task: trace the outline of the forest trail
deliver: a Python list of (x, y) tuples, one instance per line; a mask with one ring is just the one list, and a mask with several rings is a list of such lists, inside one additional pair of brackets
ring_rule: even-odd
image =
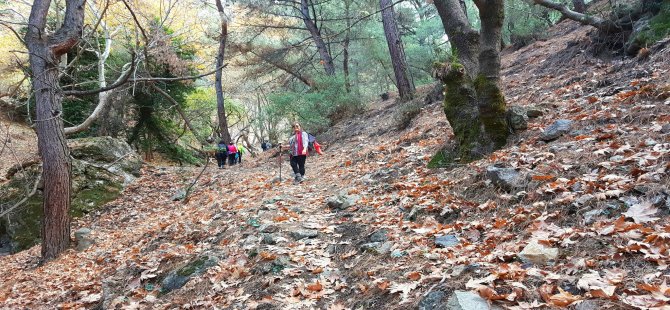
[[(670, 201), (668, 172), (670, 159), (670, 82), (665, 74), (670, 62), (670, 47), (665, 44), (655, 49), (649, 59), (602, 60), (582, 51), (587, 29), (565, 21), (553, 29), (549, 39), (504, 56), (505, 90), (510, 105), (539, 110), (543, 114), (528, 121), (528, 130), (518, 133), (507, 147), (482, 160), (448, 169), (427, 170), (427, 161), (447, 139), (450, 131), (439, 102), (425, 104), (406, 130), (396, 130), (394, 117), (402, 107), (392, 100), (374, 102), (369, 111), (341, 121), (318, 138), (326, 145), (325, 155), (307, 158), (307, 181), (297, 186), (287, 177), (280, 185), (272, 182), (278, 174), (277, 162), (267, 152), (241, 166), (221, 170), (210, 164), (185, 204), (169, 197), (192, 182), (202, 168), (145, 167), (142, 176), (115, 201), (73, 223), (73, 230), (90, 226), (95, 244), (83, 252), (71, 250), (45, 266), (38, 266), (39, 247), (0, 259), (0, 303), (6, 308), (131, 308), (322, 309), (405, 309), (442, 303), (456, 291), (472, 291), (508, 310), (580, 305), (581, 309), (667, 309), (670, 255), (668, 244)], [(496, 163), (526, 176), (526, 183), (510, 191), (496, 187), (486, 173)], [(558, 119), (572, 120), (572, 129), (553, 141), (544, 141), (539, 137)], [(532, 263), (520, 257), (534, 238), (543, 250)], [(339, 194), (354, 203), (349, 206), (326, 202)], [(287, 176), (291, 167), (284, 161), (283, 171)]]

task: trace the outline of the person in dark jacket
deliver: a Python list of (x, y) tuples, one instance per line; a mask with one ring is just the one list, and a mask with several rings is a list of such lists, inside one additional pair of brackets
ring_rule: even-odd
[(219, 168), (223, 168), (225, 166), (226, 160), (228, 156), (228, 149), (226, 144), (225, 141), (221, 140), (217, 145), (217, 149), (215, 155), (217, 162)]

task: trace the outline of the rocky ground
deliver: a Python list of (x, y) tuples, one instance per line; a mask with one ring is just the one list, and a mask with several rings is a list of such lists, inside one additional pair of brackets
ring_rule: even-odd
[[(518, 107), (517, 122), (528, 129), (518, 132), (505, 148), (478, 162), (431, 170), (425, 167), (431, 157), (451, 135), (439, 103), (427, 104), (405, 130), (395, 130), (399, 105), (392, 100), (374, 102), (366, 113), (343, 121), (322, 136), (326, 155), (307, 158), (307, 181), (296, 186), (286, 177), (278, 181), (279, 161), (268, 152), (239, 166), (221, 170), (210, 164), (184, 201), (173, 195), (191, 183), (202, 168), (179, 169), (145, 166), (143, 176), (106, 207), (73, 223), (73, 231), (87, 226), (92, 232), (78, 238), (93, 244), (81, 251), (73, 249), (46, 265), (38, 266), (39, 247), (0, 259), (0, 303), (6, 308), (81, 308), (370, 309), (486, 309), (490, 306), (509, 309), (568, 307), (578, 309), (668, 309), (670, 269), (670, 195), (668, 178), (670, 143), (670, 84), (666, 71), (670, 64), (670, 46), (653, 47), (649, 56), (623, 60), (595, 58), (589, 50), (590, 30), (567, 21), (554, 28), (550, 39), (504, 55), (505, 91), (509, 105)], [(284, 175), (289, 163), (282, 162)]]

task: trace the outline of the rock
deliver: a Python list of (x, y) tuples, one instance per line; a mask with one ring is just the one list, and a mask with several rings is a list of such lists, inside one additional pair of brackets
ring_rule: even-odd
[(488, 166), (486, 172), (486, 177), (491, 181), (493, 185), (502, 189), (506, 191), (510, 191), (516, 188), (520, 188), (526, 185), (526, 177), (524, 176), (514, 168), (501, 168), (494, 166)]
[(633, 189), (637, 192), (642, 194), (646, 194), (650, 189), (650, 186), (646, 184), (636, 184)]
[(460, 242), (458, 238), (454, 235), (442, 235), (440, 236), (436, 236), (435, 240), (435, 244), (440, 247), (444, 247), (444, 248), (448, 247), (452, 247), (458, 245)]
[(218, 259), (214, 257), (203, 256), (205, 257), (200, 257), (190, 262), (178, 269), (169, 273), (161, 283), (161, 293), (164, 294), (182, 287), (193, 277), (202, 274), (207, 269), (217, 265)]
[(639, 199), (637, 197), (633, 196), (625, 196), (619, 198), (619, 201), (623, 202), (625, 206), (629, 207), (629, 208), (634, 205), (640, 203)]
[(290, 232), (290, 234), (295, 240), (299, 240), (307, 238), (314, 238), (318, 236), (318, 232), (317, 230), (305, 229), (298, 229), (298, 230)]
[(533, 240), (517, 255), (525, 262), (527, 262), (540, 265), (545, 264), (556, 259), (558, 256), (559, 251), (558, 248), (552, 248), (546, 247), (538, 242), (537, 240)]
[(670, 133), (670, 123), (668, 124), (664, 124), (661, 129), (661, 133), (666, 134)]
[(576, 203), (579, 205), (584, 205), (591, 201), (595, 199), (595, 196), (591, 194), (585, 194), (576, 199), (575, 202)]
[(541, 116), (544, 115), (544, 111), (538, 108), (533, 107), (529, 107), (526, 111), (526, 115), (530, 118), (536, 118)]
[(183, 200), (186, 196), (186, 190), (182, 189), (178, 189), (171, 197), (170, 200), (173, 201), (178, 201)]
[(366, 243), (361, 245), (360, 248), (362, 251), (368, 251), (377, 252), (377, 249), (383, 244), (380, 242), (373, 242), (369, 243)]
[(507, 118), (511, 128), (516, 131), (528, 129), (528, 116), (526, 110), (521, 107), (513, 106), (508, 109), (507, 114)]
[(658, 144), (658, 141), (655, 140), (650, 138), (646, 138), (644, 142), (645, 146), (654, 146)]
[[(125, 141), (106, 137), (68, 140), (68, 144), (71, 148), (72, 162), (72, 201), (69, 214), (73, 217), (78, 217), (93, 211), (118, 197), (121, 192), (139, 173), (142, 163), (141, 159)], [(40, 223), (42, 219), (42, 205), (43, 195), (40, 186), (38, 191), (19, 208), (6, 216), (0, 219), (0, 231), (5, 232), (10, 239), (11, 251), (15, 252), (32, 247), (40, 241)], [(15, 202), (23, 198), (26, 184), (34, 184), (41, 169), (39, 163), (24, 169), (25, 173), (17, 173), (7, 182), (0, 187), (0, 196), (4, 202)]]
[(90, 237), (92, 230), (88, 228), (80, 228), (74, 233), (77, 246), (76, 247), (77, 251), (82, 251), (94, 244), (94, 240)]
[(259, 232), (264, 233), (275, 233), (279, 231), (279, 226), (272, 224), (262, 224), (259, 228)]
[(337, 210), (343, 210), (348, 208), (353, 205), (358, 201), (359, 197), (355, 195), (348, 195), (341, 193), (331, 197), (326, 200), (326, 204), (329, 208)]
[(277, 244), (277, 241), (273, 234), (262, 234), (261, 242), (264, 244), (274, 245)]
[(455, 291), (454, 293), (448, 300), (446, 307), (447, 310), (482, 310), (499, 309), (498, 307), (490, 306), (488, 302), (476, 293), (467, 291)]
[(387, 235), (388, 231), (384, 229), (380, 229), (382, 230), (379, 230), (370, 235), (369, 240), (372, 242), (384, 242), (388, 240), (388, 239)]
[(599, 304), (597, 300), (585, 300), (575, 305), (574, 309), (577, 310), (594, 310), (601, 309), (601, 305)]
[(447, 296), (444, 292), (440, 291), (433, 291), (427, 295), (419, 302), (418, 309), (421, 310), (445, 310), (447, 309), (445, 301)]
[(248, 235), (244, 240), (242, 244), (242, 248), (246, 250), (254, 249), (256, 247), (258, 239), (256, 236), (252, 235)]
[(597, 210), (592, 210), (585, 213), (584, 216), (584, 223), (588, 225), (589, 225), (595, 222), (595, 219), (603, 214), (603, 210), (599, 209), (595, 209)]
[(387, 241), (388, 242), (384, 242), (377, 250), (379, 254), (385, 254), (390, 252), (394, 244), (393, 242)]
[(562, 135), (568, 133), (571, 129), (573, 121), (569, 120), (562, 119), (556, 121), (551, 125), (544, 130), (540, 135), (540, 139), (544, 141), (550, 141), (556, 139)]

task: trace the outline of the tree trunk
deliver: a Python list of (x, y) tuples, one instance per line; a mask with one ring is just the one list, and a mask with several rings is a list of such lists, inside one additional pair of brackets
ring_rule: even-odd
[(398, 29), (393, 8), (391, 5), (391, 0), (380, 0), (380, 7), (382, 10), (382, 18), (383, 26), (391, 58), (395, 76), (396, 84), (401, 100), (405, 101), (413, 98), (415, 91), (415, 87), (413, 82), (410, 77), (404, 49)]
[(308, 0), (301, 0), (301, 5), (300, 9), (303, 21), (311, 36), (315, 43), (321, 58), (321, 61), (324, 67), (326, 75), (331, 76), (335, 76), (335, 69), (334, 65), (333, 60), (329, 52), (326, 44), (323, 39), (317, 26), (315, 21), (310, 17)]
[(351, 92), (351, 85), (349, 67), (349, 50), (351, 30), (350, 10), (351, 0), (345, 0), (345, 8), (346, 28), (344, 41), (343, 46), (343, 68), (345, 87), (346, 92), (349, 93)]
[(46, 35), (46, 19), (50, 4), (49, 0), (35, 0), (32, 6), (25, 39), (29, 52), (29, 58), (32, 75), (32, 84), (36, 101), (36, 125), (39, 153), (43, 163), (44, 194), (43, 209), (44, 214), (41, 227), (42, 243), (41, 255), (44, 261), (53, 259), (70, 246), (70, 222), (68, 213), (71, 201), (70, 156), (63, 129), (62, 112), (62, 96), (58, 82), (58, 65), (59, 58), (77, 44), (81, 37), (84, 13), (84, 0), (67, 0), (63, 25), (54, 34)]
[(505, 145), (509, 132), (506, 117), (505, 100), (500, 88), (500, 44), (504, 14), (503, 0), (479, 0), (474, 2), (478, 6), (481, 22), (481, 34), (470, 27), (459, 0), (435, 0), (435, 4), (458, 60), (446, 65), (438, 75), (446, 87), (444, 106), (444, 111), (455, 135), (454, 150), (447, 153), (441, 152), (430, 161), (432, 166), (440, 166), (447, 162), (456, 160), (466, 162), (481, 158)]
[(216, 0), (216, 5), (220, 16), (221, 24), (221, 33), (219, 37), (219, 47), (216, 62), (217, 70), (215, 74), (215, 87), (217, 99), (217, 112), (220, 136), (226, 143), (232, 141), (228, 127), (228, 123), (225, 108), (225, 100), (223, 92), (222, 77), (223, 64), (228, 33), (228, 19), (225, 14), (224, 7), (221, 0)]

